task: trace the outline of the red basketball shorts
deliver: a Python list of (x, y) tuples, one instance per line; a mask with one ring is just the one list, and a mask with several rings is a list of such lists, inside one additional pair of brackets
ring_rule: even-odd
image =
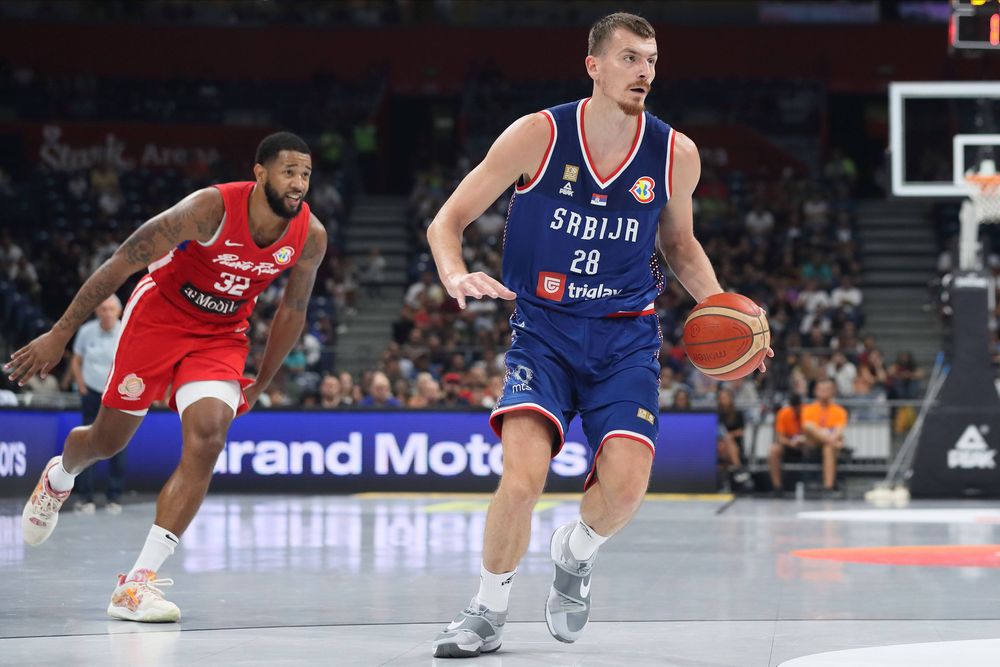
[[(235, 380), (244, 388), (253, 382), (243, 376), (249, 345), (246, 334), (235, 331), (235, 325), (215, 325), (192, 317), (169, 302), (162, 294), (151, 276), (147, 275), (137, 285), (124, 309), (119, 339), (113, 364), (102, 400), (103, 406), (128, 411), (144, 411), (155, 401), (167, 398), (171, 409), (177, 410), (174, 395), (178, 388), (192, 381), (215, 380)], [(247, 410), (245, 398), (241, 398), (237, 415)]]

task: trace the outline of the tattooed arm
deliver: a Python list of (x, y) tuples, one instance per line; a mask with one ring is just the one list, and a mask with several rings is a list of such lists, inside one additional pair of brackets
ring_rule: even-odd
[(62, 357), (64, 348), (80, 325), (88, 319), (97, 306), (117, 290), (128, 277), (168, 253), (173, 247), (186, 240), (208, 241), (216, 231), (224, 213), (224, 205), (221, 193), (216, 188), (207, 188), (193, 193), (169, 209), (152, 218), (137, 229), (84, 283), (65, 312), (50, 330), (15, 352), (4, 369), (11, 372), (10, 379), (22, 385), (37, 372), (42, 378)]
[(253, 384), (247, 387), (244, 392), (251, 409), (259, 396), (269, 385), (285, 358), (299, 339), (305, 324), (308, 305), (318, 269), (322, 262), (327, 249), (327, 235), (324, 227), (315, 216), (311, 216), (310, 226), (300, 259), (291, 270), (281, 301), (272, 322), (259, 372)]

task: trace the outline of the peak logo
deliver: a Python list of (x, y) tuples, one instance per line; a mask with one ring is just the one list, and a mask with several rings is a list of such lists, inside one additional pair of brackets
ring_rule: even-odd
[(997, 451), (990, 448), (984, 436), (989, 431), (987, 426), (976, 427), (970, 423), (956, 442), (953, 448), (948, 453), (948, 469), (992, 469), (996, 468), (995, 458)]
[(541, 298), (553, 301), (560, 302), (564, 298), (567, 277), (564, 273), (544, 272), (539, 272), (536, 290), (536, 295)]

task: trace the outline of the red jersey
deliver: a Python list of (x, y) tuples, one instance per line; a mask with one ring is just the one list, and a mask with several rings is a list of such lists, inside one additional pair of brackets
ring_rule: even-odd
[(202, 322), (242, 328), (252, 311), (258, 295), (270, 285), (281, 272), (294, 266), (301, 254), (309, 230), (310, 208), (304, 201), (299, 212), (289, 223), (283, 235), (266, 247), (260, 248), (251, 236), (248, 217), (250, 195), (255, 185), (254, 181), (214, 185), (223, 195), (225, 212), (215, 236), (207, 242), (185, 241), (149, 266), (150, 273), (163, 297), (189, 315)]

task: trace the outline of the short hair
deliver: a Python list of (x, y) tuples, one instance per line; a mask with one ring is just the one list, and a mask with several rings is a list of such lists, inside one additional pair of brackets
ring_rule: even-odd
[(598, 19), (591, 27), (588, 40), (588, 55), (598, 55), (607, 39), (619, 28), (625, 29), (645, 39), (655, 38), (655, 31), (649, 22), (640, 16), (633, 14), (621, 12), (617, 12)]
[(257, 149), (255, 159), (256, 164), (266, 165), (278, 156), (281, 151), (287, 150), (312, 155), (309, 147), (303, 139), (292, 133), (283, 131), (271, 134), (263, 139), (260, 143)]

